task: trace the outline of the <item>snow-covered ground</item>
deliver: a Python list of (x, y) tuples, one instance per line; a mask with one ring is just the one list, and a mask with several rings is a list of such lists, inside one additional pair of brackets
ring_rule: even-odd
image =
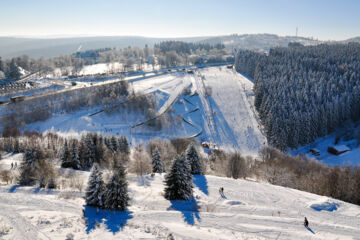
[[(240, 74), (224, 67), (211, 67), (196, 70), (194, 74), (179, 72), (157, 76), (145, 77), (139, 79), (129, 80), (132, 87), (136, 92), (146, 94), (154, 94), (158, 102), (156, 115), (159, 116), (170, 110), (173, 118), (169, 126), (160, 130), (149, 129), (143, 126), (129, 129), (133, 126), (146, 120), (143, 116), (133, 112), (121, 112), (110, 116), (103, 113), (92, 116), (89, 114), (97, 112), (100, 108), (78, 111), (73, 114), (64, 114), (55, 116), (43, 122), (38, 122), (25, 127), (31, 130), (38, 130), (42, 132), (50, 130), (65, 134), (69, 132), (93, 131), (111, 134), (120, 134), (128, 136), (132, 143), (156, 137), (168, 138), (177, 137), (186, 137), (197, 136), (198, 141), (208, 141), (225, 149), (239, 149), (243, 155), (256, 155), (261, 147), (266, 143), (266, 139), (262, 133), (256, 117), (253, 105), (254, 97), (252, 93), (252, 82)], [(182, 95), (184, 89), (189, 88), (193, 94), (187, 95)], [(206, 90), (209, 86), (213, 93), (209, 97)], [(94, 85), (103, 84), (99, 82)], [(117, 80), (107, 80), (111, 82)]]
[[(204, 107), (203, 107), (209, 123), (205, 129), (211, 133), (211, 140), (221, 146), (227, 148), (234, 148), (239, 149), (242, 154), (256, 155), (261, 147), (267, 143), (266, 139), (261, 131), (260, 125), (257, 120), (254, 105), (254, 97), (252, 89), (253, 83), (244, 76), (225, 67), (213, 67), (200, 70), (194, 77), (198, 92)], [(211, 95), (206, 97), (204, 87), (210, 87)]]
[[(74, 239), (165, 239), (170, 233), (177, 239), (336, 239), (357, 239), (360, 235), (360, 207), (340, 201), (292, 189), (246, 180), (237, 180), (206, 175), (202, 176), (194, 176), (194, 199), (188, 202), (180, 201), (168, 201), (163, 196), (164, 182), (164, 176), (156, 173), (155, 177), (147, 176), (140, 178), (133, 175), (128, 175), (130, 200), (129, 212), (105, 211), (84, 206), (83, 192), (69, 189), (57, 190), (49, 190), (32, 187), (22, 187), (15, 185), (0, 185), (0, 230), (5, 229), (6, 234), (0, 235), (0, 239), (64, 239), (72, 234)], [(15, 155), (5, 155), (5, 159), (0, 160), (0, 168), (9, 170), (11, 162), (18, 162), (21, 158), (21, 154)], [(77, 171), (76, 173), (86, 182), (88, 177), (88, 172)], [(309, 230), (302, 225), (305, 215), (309, 221)], [(224, 187), (224, 195), (220, 197), (218, 187)]]
[[(318, 139), (312, 143), (306, 145), (294, 150), (290, 150), (289, 153), (292, 155), (305, 154), (310, 158), (314, 158), (325, 164), (335, 166), (358, 165), (360, 165), (360, 148), (356, 139), (345, 140), (341, 139), (335, 145), (336, 133), (334, 133), (327, 136)], [(329, 146), (346, 146), (349, 150), (349, 151), (339, 155), (335, 155), (326, 151)], [(309, 149), (317, 149), (320, 153), (320, 155), (316, 156), (311, 153)]]

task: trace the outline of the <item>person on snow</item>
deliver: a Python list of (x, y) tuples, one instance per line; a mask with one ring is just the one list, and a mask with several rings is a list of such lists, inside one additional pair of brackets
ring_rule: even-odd
[(304, 226), (307, 227), (308, 227), (309, 223), (306, 217), (305, 216), (304, 222)]

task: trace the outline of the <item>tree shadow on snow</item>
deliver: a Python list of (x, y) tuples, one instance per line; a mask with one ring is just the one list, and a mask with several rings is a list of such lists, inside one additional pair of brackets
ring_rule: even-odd
[(84, 216), (86, 219), (86, 232), (90, 234), (90, 231), (95, 229), (99, 224), (104, 223), (104, 224), (109, 231), (115, 234), (116, 233), (123, 229), (129, 219), (133, 218), (132, 213), (133, 212), (127, 211), (123, 211), (109, 210), (99, 209), (95, 207), (88, 206), (84, 206)]
[(199, 221), (200, 221), (199, 208), (194, 198), (190, 198), (192, 199), (188, 201), (180, 200), (171, 200), (171, 206), (166, 210), (171, 210), (180, 211), (182, 214), (185, 222), (190, 225), (194, 225), (195, 223), (195, 218)]
[(206, 177), (203, 175), (193, 175), (193, 182), (204, 194), (209, 195), (208, 188), (208, 183)]
[(312, 233), (315, 234), (315, 233), (311, 228), (307, 226), (306, 228)]
[(153, 180), (153, 178), (152, 177), (144, 175), (140, 176), (138, 176), (137, 179), (137, 184), (138, 186), (149, 187), (151, 186), (151, 182), (149, 182)]
[(20, 187), (20, 185), (14, 185), (9, 189), (9, 193), (11, 193), (15, 192), (18, 187)]

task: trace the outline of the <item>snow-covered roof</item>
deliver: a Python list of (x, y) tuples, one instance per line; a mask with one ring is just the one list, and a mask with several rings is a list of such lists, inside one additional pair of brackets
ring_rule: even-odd
[(349, 151), (351, 149), (349, 148), (345, 145), (340, 145), (336, 146), (331, 146), (339, 152)]

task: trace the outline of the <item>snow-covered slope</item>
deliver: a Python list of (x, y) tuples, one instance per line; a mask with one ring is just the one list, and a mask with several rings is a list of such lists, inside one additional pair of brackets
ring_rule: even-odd
[[(155, 131), (143, 128), (137, 128), (131, 131), (129, 127), (145, 120), (143, 116), (126, 112), (108, 116), (104, 113), (92, 116), (88, 116), (100, 108), (79, 111), (73, 114), (66, 114), (58, 115), (44, 122), (38, 122), (25, 127), (29, 129), (44, 131), (51, 130), (63, 133), (71, 132), (94, 131), (112, 134), (122, 134), (127, 136), (135, 142), (154, 137), (162, 137), (166, 138), (177, 137), (186, 137), (197, 136), (198, 141), (208, 141), (225, 149), (239, 149), (243, 155), (256, 155), (261, 146), (268, 143), (261, 131), (261, 127), (257, 120), (253, 105), (254, 97), (252, 91), (253, 83), (242, 75), (224, 67), (208, 67), (210, 68), (197, 69), (194, 74), (189, 74), (180, 72), (138, 79), (130, 82), (133, 89), (139, 93), (154, 94), (158, 100), (157, 115), (161, 115), (171, 107), (175, 122), (171, 122), (169, 127)], [(185, 88), (191, 89), (192, 95), (181, 95)], [(209, 96), (209, 87), (212, 92)]]
[[(213, 141), (219, 145), (226, 148), (234, 148), (239, 149), (242, 154), (246, 154), (253, 155), (257, 154), (262, 145), (268, 144), (266, 139), (262, 133), (260, 124), (258, 123), (254, 107), (254, 96), (252, 91), (253, 83), (242, 75), (224, 67), (215, 67), (203, 69), (195, 77), (195, 83), (202, 100), (205, 112), (208, 117), (209, 124), (207, 129), (210, 131)], [(201, 86), (206, 88), (210, 87), (211, 95), (207, 96)]]
[[(92, 208), (84, 207), (83, 193), (71, 189), (57, 190), (48, 190), (31, 187), (24, 187), (4, 185), (0, 185), (0, 229), (9, 229), (6, 235), (0, 235), (0, 239), (65, 239), (68, 234), (72, 233), (75, 239), (165, 239), (170, 233), (177, 239), (356, 239), (360, 234), (360, 207), (340, 201), (292, 189), (246, 180), (237, 180), (212, 176), (194, 176), (194, 200), (188, 202), (178, 201), (168, 201), (163, 196), (164, 176), (157, 174), (153, 177), (147, 176), (140, 178), (132, 175), (128, 175), (131, 204), (128, 212), (105, 211)], [(9, 168), (9, 164), (19, 160), (21, 155), (6, 155), (4, 160), (0, 160), (0, 168)], [(86, 183), (89, 172), (76, 171)], [(309, 229), (304, 228), (303, 221), (305, 215), (310, 222)], [(220, 197), (218, 187), (224, 187), (224, 195)], [(83, 208), (86, 219), (83, 215)]]

